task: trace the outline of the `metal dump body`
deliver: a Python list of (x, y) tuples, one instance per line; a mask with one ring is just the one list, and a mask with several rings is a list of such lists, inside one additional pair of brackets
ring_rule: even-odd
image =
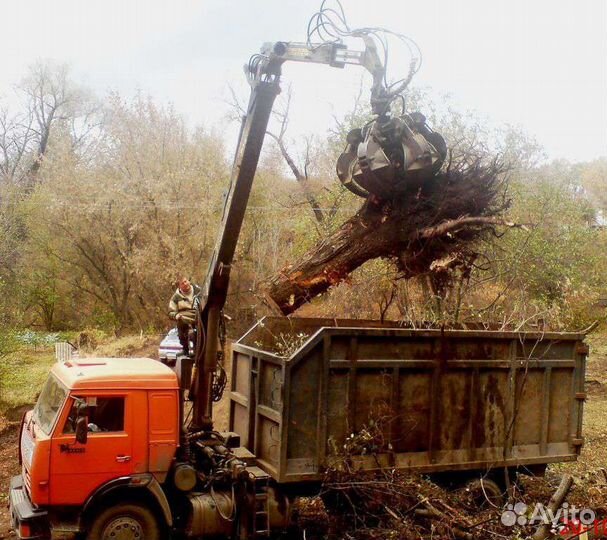
[[(373, 455), (354, 456), (352, 464), (369, 470), (383, 466), (432, 472), (539, 464), (575, 460), (580, 451), (586, 354), (583, 334), (563, 333), (524, 333), (470, 330), (427, 330), (403, 329), (396, 324), (354, 320), (265, 318), (233, 345), (230, 402), (230, 428), (241, 435), (242, 444), (256, 455), (260, 466), (280, 483), (322, 480), (323, 469), (333, 463), (347, 436), (375, 423), (381, 426), (381, 450)], [(276, 354), (276, 343), (292, 340), (291, 335), (303, 345), (286, 359)]]

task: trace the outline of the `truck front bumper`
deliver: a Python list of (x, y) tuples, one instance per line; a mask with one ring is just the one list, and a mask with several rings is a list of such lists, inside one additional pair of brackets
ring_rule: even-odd
[(49, 538), (48, 513), (42, 510), (34, 508), (26, 491), (22, 476), (20, 475), (12, 478), (10, 483), (9, 500), (10, 513), (13, 527), (18, 538), (24, 540), (37, 540)]

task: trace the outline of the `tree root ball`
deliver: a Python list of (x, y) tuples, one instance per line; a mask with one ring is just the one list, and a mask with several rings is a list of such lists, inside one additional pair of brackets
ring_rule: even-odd
[(371, 194), (356, 214), (345, 222), (332, 234), (321, 241), (297, 263), (286, 266), (265, 283), (265, 295), (286, 315), (292, 313), (304, 304), (342, 281), (366, 261), (380, 257), (393, 261), (404, 279), (427, 273), (443, 271), (455, 261), (462, 262), (475, 259), (475, 245), (482, 239), (497, 234), (500, 226), (514, 226), (501, 217), (510, 204), (506, 193), (505, 166), (497, 159), (487, 162), (480, 159), (473, 160), (462, 158), (456, 163), (452, 160), (444, 170), (420, 184), (410, 186), (392, 200), (381, 200)]

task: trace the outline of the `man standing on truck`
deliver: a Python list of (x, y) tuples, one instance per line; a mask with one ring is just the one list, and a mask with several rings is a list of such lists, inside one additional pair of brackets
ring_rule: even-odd
[(179, 340), (183, 350), (184, 354), (189, 355), (189, 330), (196, 320), (195, 300), (199, 295), (201, 291), (200, 287), (191, 283), (187, 277), (181, 275), (177, 281), (177, 288), (169, 303), (169, 317), (176, 321), (178, 332)]

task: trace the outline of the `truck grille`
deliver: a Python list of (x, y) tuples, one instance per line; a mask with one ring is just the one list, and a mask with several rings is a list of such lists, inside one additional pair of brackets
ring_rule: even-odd
[(26, 426), (24, 426), (21, 433), (21, 453), (23, 460), (23, 462), (26, 467), (30, 467), (31, 465), (34, 449), (34, 440), (31, 433)]
[(29, 473), (25, 466), (23, 466), (22, 469), (22, 475), (26, 491), (29, 497), (31, 497), (31, 478)]

